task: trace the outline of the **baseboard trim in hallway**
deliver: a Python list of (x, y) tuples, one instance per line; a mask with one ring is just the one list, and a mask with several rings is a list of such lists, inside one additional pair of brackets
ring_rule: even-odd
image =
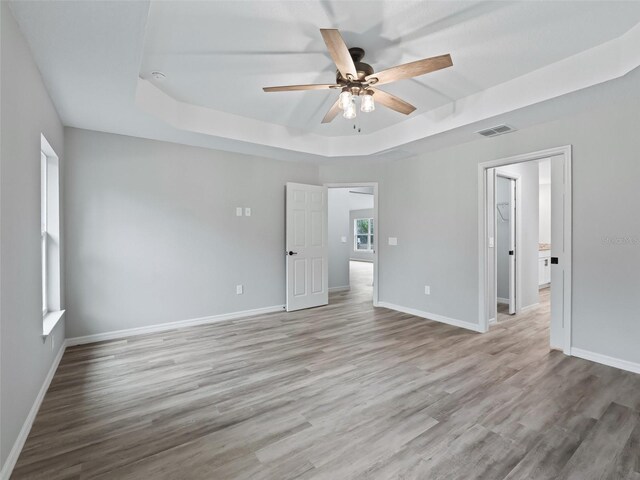
[(571, 355), (580, 358), (594, 362), (627, 371), (638, 374), (640, 374), (640, 364), (589, 351), (577, 348), (571, 348)]
[(349, 285), (345, 285), (343, 286), (331, 287), (327, 290), (330, 292), (335, 292), (348, 291), (350, 290), (350, 286)]
[(57, 354), (50, 368), (31, 408), (16, 440), (0, 472), (0, 480), (9, 480), (16, 463), (27, 439), (47, 391), (56, 372), (67, 346), (67, 341), (64, 341)]
[(97, 342), (102, 341), (119, 339), (139, 335), (159, 332), (171, 330), (179, 328), (203, 325), (229, 320), (241, 319), (259, 315), (284, 311), (285, 305), (277, 305), (266, 307), (211, 316), (165, 323), (108, 332), (84, 336), (68, 338), (67, 345), (71, 346)]
[(484, 333), (480, 325), (452, 318), (415, 309), (381, 301), (377, 306), (389, 309), (427, 319), (474, 331), (477, 332)]

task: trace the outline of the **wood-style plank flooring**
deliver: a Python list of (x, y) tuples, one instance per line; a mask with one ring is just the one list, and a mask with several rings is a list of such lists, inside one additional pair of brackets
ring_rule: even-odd
[(74, 479), (467, 479), (601, 479), (640, 480), (640, 376), (548, 351), (548, 301), (523, 317), (504, 319), (484, 335), (371, 306), (371, 283), (366, 264), (354, 263), (352, 291), (332, 295), (330, 306), (300, 312), (275, 314), (69, 348), (63, 358), (11, 478)]

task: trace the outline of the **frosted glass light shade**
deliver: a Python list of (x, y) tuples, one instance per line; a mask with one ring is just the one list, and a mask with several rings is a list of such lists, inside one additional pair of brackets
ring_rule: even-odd
[(369, 94), (366, 94), (362, 96), (361, 101), (361, 111), (365, 113), (369, 113), (374, 111), (375, 109), (375, 105), (373, 95)]
[(356, 107), (355, 100), (352, 98), (349, 104), (345, 110), (344, 109), (343, 117), (346, 119), (354, 119), (356, 116)]
[(339, 96), (338, 102), (338, 106), (344, 111), (348, 108), (352, 100), (352, 94), (348, 91), (342, 91)]

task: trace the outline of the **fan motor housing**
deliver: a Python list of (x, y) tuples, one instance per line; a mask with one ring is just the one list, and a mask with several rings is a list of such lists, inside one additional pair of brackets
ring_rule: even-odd
[[(357, 47), (349, 48), (349, 52), (354, 62), (358, 76), (355, 80), (360, 81), (364, 81), (365, 77), (366, 77), (374, 73), (374, 70), (372, 66), (368, 64), (361, 61), (365, 55), (365, 50), (361, 48)], [(336, 83), (341, 84), (348, 84), (349, 80), (345, 78), (337, 70), (336, 75)]]

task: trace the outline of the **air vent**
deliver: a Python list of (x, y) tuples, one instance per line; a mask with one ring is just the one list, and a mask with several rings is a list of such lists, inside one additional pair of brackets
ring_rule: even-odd
[(491, 137), (515, 131), (516, 129), (507, 125), (502, 124), (502, 125), (495, 126), (487, 129), (481, 130), (476, 133), (486, 137)]

